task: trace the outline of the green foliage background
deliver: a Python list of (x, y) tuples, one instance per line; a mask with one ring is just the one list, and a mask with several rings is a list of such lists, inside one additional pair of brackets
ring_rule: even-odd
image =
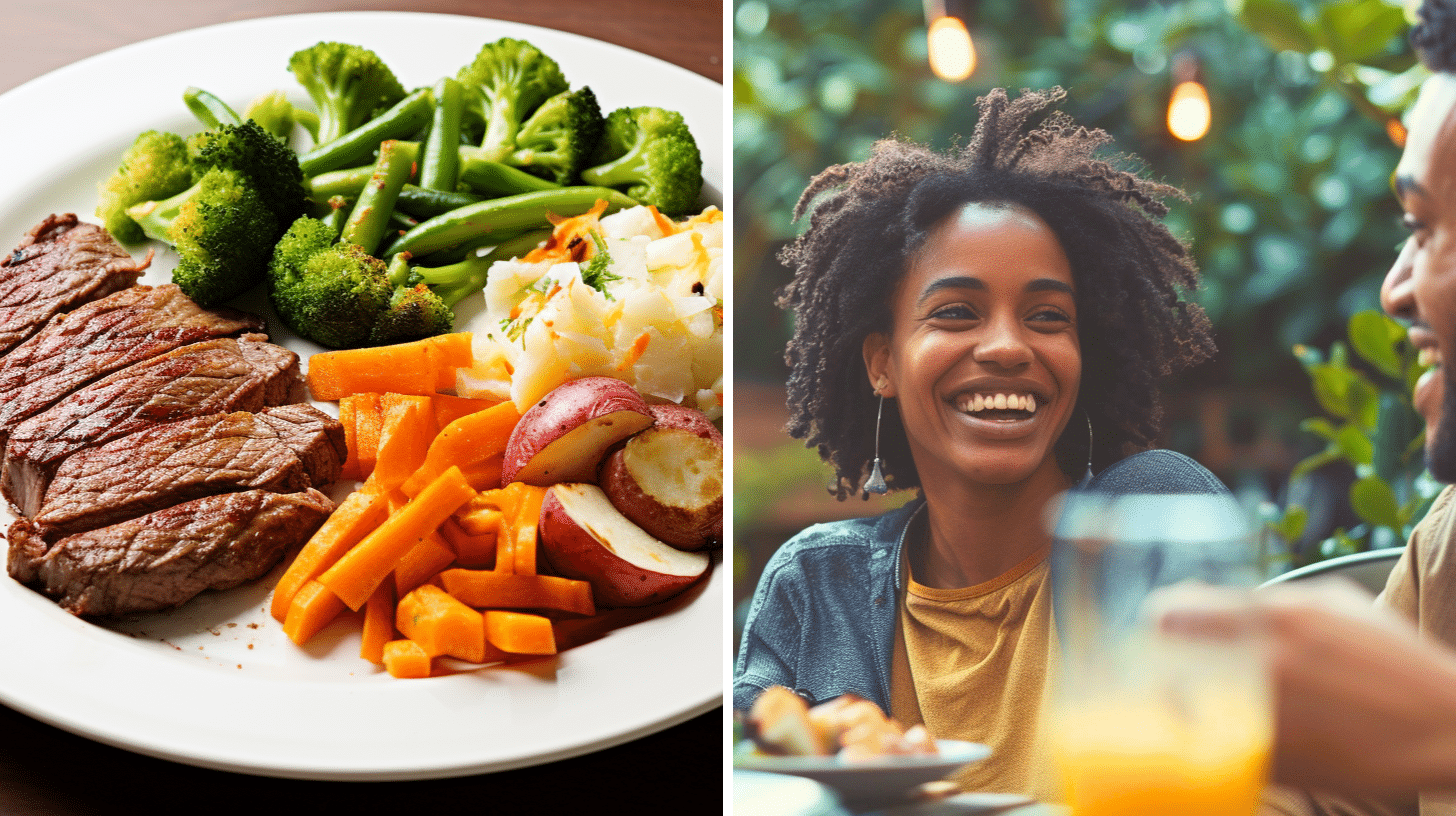
[[(875, 139), (896, 132), (943, 149), (969, 136), (974, 124), (974, 99), (991, 88), (1064, 86), (1070, 95), (1063, 107), (1080, 122), (1110, 131), (1119, 150), (1138, 155), (1152, 175), (1187, 190), (1192, 201), (1175, 204), (1169, 222), (1193, 247), (1206, 283), (1196, 296), (1217, 327), (1220, 357), (1177, 383), (1169, 394), (1173, 427), (1167, 445), (1199, 458), (1235, 489), (1264, 497), (1269, 530), (1285, 541), (1291, 564), (1399, 541), (1425, 508), (1432, 486), (1420, 476), (1418, 421), (1410, 411), (1407, 384), (1417, 371), (1402, 343), (1403, 331), (1378, 315), (1378, 287), (1404, 235), (1388, 181), (1399, 156), (1397, 121), (1424, 76), (1406, 41), (1412, 12), (1388, 0), (1180, 0), (1126, 3), (1101, 0), (980, 0), (964, 6), (981, 63), (970, 79), (957, 85), (935, 78), (928, 68), (922, 3), (843, 0), (739, 0), (734, 11), (735, 370), (740, 379), (783, 382), (782, 352), (793, 319), (772, 306), (773, 292), (788, 279), (773, 255), (798, 229), (789, 216), (809, 177), (831, 164), (862, 159)], [(810, 452), (792, 453), (792, 440), (773, 451), (740, 450), (735, 471), (740, 539), (773, 522), (766, 507), (789, 471), (817, 477)], [(1176, 66), (1194, 60), (1213, 100), (1213, 131), (1198, 143), (1179, 143), (1167, 134), (1164, 117)], [(1212, 421), (1197, 408), (1212, 401), (1228, 407)], [(1347, 470), (1344, 479), (1309, 481), (1336, 466)], [(1233, 453), (1213, 449), (1217, 439), (1234, 441)]]

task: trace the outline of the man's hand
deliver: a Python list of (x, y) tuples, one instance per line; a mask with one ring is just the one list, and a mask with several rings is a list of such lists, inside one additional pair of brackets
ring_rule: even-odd
[(1371, 597), (1349, 581), (1334, 580), (1275, 586), (1250, 594), (1213, 592), (1173, 593), (1158, 602), (1158, 623), (1165, 631), (1207, 638), (1245, 629), (1252, 619), (1268, 638), (1275, 691), (1276, 725), (1274, 775), (1277, 782), (1358, 793), (1426, 788), (1456, 788), (1456, 653), (1441, 644), (1422, 640), (1411, 623), (1372, 603)]

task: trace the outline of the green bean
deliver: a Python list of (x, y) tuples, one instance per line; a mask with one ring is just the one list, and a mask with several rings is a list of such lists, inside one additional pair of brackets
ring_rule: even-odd
[(459, 153), (461, 158), (459, 180), (472, 191), (488, 197), (504, 196), (530, 192), (562, 189), (560, 185), (505, 164), (483, 158), (478, 155), (479, 148), (461, 147)]
[[(396, 207), (414, 217), (423, 220), (481, 200), (482, 196), (469, 193), (434, 190), (407, 183), (401, 188)], [(305, 181), (310, 200), (322, 203), (335, 196), (343, 196), (350, 199), (356, 199), (375, 170), (373, 165), (326, 172)]]
[(541, 226), (548, 223), (548, 215), (573, 216), (587, 212), (600, 200), (606, 200), (609, 211), (638, 205), (636, 201), (618, 191), (608, 188), (582, 186), (553, 189), (484, 200), (429, 219), (403, 235), (385, 250), (385, 256), (407, 250), (418, 257), (485, 235), (504, 234), (508, 230)]
[(483, 197), (473, 194), (430, 189), (407, 183), (402, 189), (396, 207), (414, 217), (422, 220), (434, 217), (458, 208), (482, 201)]
[(459, 165), (459, 140), (463, 86), (452, 77), (442, 77), (434, 88), (435, 104), (432, 124), (421, 161), (420, 186), (426, 189), (454, 191), (458, 177)]
[(352, 199), (356, 198), (374, 171), (374, 164), (354, 167), (326, 172), (306, 179), (305, 184), (308, 196), (313, 201), (324, 202), (337, 195)]
[(412, 175), (414, 162), (418, 154), (418, 143), (387, 140), (380, 145), (380, 153), (371, 177), (364, 187), (341, 233), (341, 241), (357, 244), (373, 255), (388, 228), (399, 191)]
[(434, 104), (431, 89), (421, 88), (410, 93), (396, 105), (360, 127), (324, 144), (318, 145), (300, 155), (299, 160), (304, 177), (308, 178), (365, 160), (386, 140), (403, 138), (414, 134), (431, 120)]
[(347, 220), (349, 212), (349, 201), (341, 196), (333, 196), (327, 204), (328, 211), (319, 218), (332, 229), (333, 235), (337, 238)]
[(184, 91), (183, 100), (189, 110), (209, 129), (217, 129), (221, 124), (238, 125), (244, 121), (235, 111), (222, 100), (213, 94), (197, 87), (189, 87)]

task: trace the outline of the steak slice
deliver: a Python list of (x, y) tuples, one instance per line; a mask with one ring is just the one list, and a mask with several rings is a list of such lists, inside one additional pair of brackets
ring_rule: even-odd
[(171, 283), (154, 287), (134, 286), (87, 304), (52, 320), (39, 332), (0, 359), (0, 443), (4, 443), (13, 428), (85, 384), (134, 363), (198, 341), (263, 330), (262, 319), (229, 309), (203, 310)]
[(182, 604), (206, 589), (226, 589), (264, 576), (290, 548), (304, 544), (333, 510), (333, 501), (315, 489), (283, 494), (252, 490), (200, 498), (116, 524), (66, 537), (48, 545), (32, 521), (22, 518), (11, 524), (8, 569), (11, 576), (57, 600), (60, 606), (76, 615), (103, 616), (171, 608)]
[(96, 529), (182, 502), (208, 495), (252, 489), (289, 493), (330, 483), (338, 477), (345, 454), (342, 424), (310, 405), (300, 404), (266, 409), (257, 413), (237, 412), (192, 418), (154, 426), (78, 452), (63, 460), (32, 519), (48, 541), (90, 529)]
[(15, 249), (0, 261), (0, 356), (5, 354), (35, 333), (54, 316), (134, 285), (151, 261), (151, 253), (139, 264), (101, 227), (80, 221), (75, 214), (51, 215), (30, 230)]
[(221, 338), (195, 343), (128, 366), (69, 394), (56, 404), (19, 424), (11, 431), (3, 460), (3, 493), (24, 516), (37, 512), (46, 487), (63, 459), (82, 448), (97, 445), (155, 425), (187, 418), (238, 411), (253, 412), (290, 401), (295, 385), (300, 383), (298, 354), (268, 341), (265, 335), (249, 334), (237, 339)]

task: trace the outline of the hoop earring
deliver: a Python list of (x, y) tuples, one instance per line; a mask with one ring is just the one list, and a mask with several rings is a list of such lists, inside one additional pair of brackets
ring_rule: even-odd
[(1093, 432), (1093, 428), (1089, 413), (1084, 409), (1084, 416), (1086, 419), (1088, 431), (1088, 441), (1087, 464), (1084, 482), (1090, 481), (1094, 475), (1092, 467), (1093, 443), (1094, 445)]
[(883, 412), (884, 396), (880, 393), (875, 432), (874, 455), (870, 476), (863, 486), (862, 498), (867, 501), (870, 493), (883, 495), (888, 492), (888, 486), (882, 475), (881, 462), (878, 449), (879, 445), (880, 429)]

